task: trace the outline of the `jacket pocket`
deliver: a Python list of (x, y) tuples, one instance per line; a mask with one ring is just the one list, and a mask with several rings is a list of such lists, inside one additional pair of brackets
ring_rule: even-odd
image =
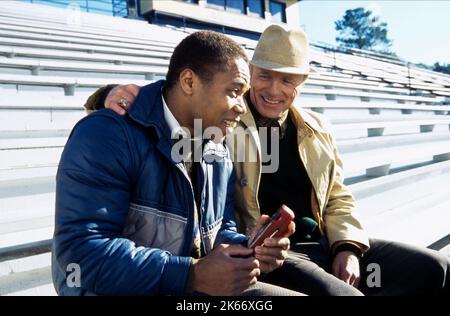
[(133, 203), (130, 203), (128, 215), (123, 233), (123, 237), (127, 238), (135, 242), (137, 246), (162, 249), (168, 251), (174, 255), (181, 255), (184, 242), (184, 236), (187, 224), (187, 218), (153, 207), (145, 206)]

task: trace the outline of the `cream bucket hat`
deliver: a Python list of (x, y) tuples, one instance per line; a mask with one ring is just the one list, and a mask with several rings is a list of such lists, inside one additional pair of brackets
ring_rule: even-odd
[(265, 29), (261, 36), (255, 49), (253, 57), (250, 63), (255, 66), (265, 69), (283, 73), (307, 75), (313, 73), (317, 72), (309, 66), (309, 57), (308, 40), (305, 32), (298, 30), (288, 30), (281, 26), (277, 25), (271, 25)]

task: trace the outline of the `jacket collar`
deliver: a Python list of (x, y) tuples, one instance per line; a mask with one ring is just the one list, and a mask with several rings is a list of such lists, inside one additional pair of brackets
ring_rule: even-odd
[(292, 106), (289, 110), (289, 112), (293, 114), (297, 119), (299, 122), (305, 125), (304, 127), (309, 128), (312, 132), (327, 133), (327, 131), (323, 129), (324, 128), (320, 125), (319, 125), (317, 121), (309, 112), (302, 108), (300, 107)]
[(137, 97), (132, 107), (129, 109), (128, 114), (131, 119), (137, 123), (145, 127), (154, 127), (159, 138), (163, 137), (167, 139), (171, 138), (171, 132), (165, 118), (162, 100), (162, 89), (165, 82), (163, 79), (154, 83), (148, 85), (141, 88)]
[(170, 161), (178, 166), (181, 164), (174, 161), (171, 155), (171, 149), (177, 140), (171, 138), (171, 130), (165, 118), (162, 97), (162, 89), (165, 82), (163, 79), (154, 83), (148, 85), (141, 88), (139, 93), (133, 105), (128, 112), (129, 117), (134, 121), (140, 125), (148, 128), (152, 128), (155, 130), (157, 137), (156, 145), (159, 151)]

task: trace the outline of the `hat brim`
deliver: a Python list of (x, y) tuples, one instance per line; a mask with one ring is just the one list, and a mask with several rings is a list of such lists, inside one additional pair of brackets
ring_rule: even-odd
[(264, 69), (282, 73), (294, 74), (303, 75), (308, 75), (313, 74), (318, 72), (313, 68), (308, 65), (305, 67), (290, 67), (274, 63), (269, 62), (265, 61), (253, 60), (249, 63), (257, 67)]

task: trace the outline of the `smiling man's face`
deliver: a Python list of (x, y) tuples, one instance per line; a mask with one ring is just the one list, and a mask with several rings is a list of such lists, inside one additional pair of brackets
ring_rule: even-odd
[(305, 75), (290, 74), (277, 72), (264, 69), (252, 65), (250, 66), (251, 74), (251, 83), (250, 98), (252, 103), (261, 116), (268, 118), (277, 119), (293, 104), (297, 95), (297, 91), (301, 84), (305, 81), (306, 77)]

